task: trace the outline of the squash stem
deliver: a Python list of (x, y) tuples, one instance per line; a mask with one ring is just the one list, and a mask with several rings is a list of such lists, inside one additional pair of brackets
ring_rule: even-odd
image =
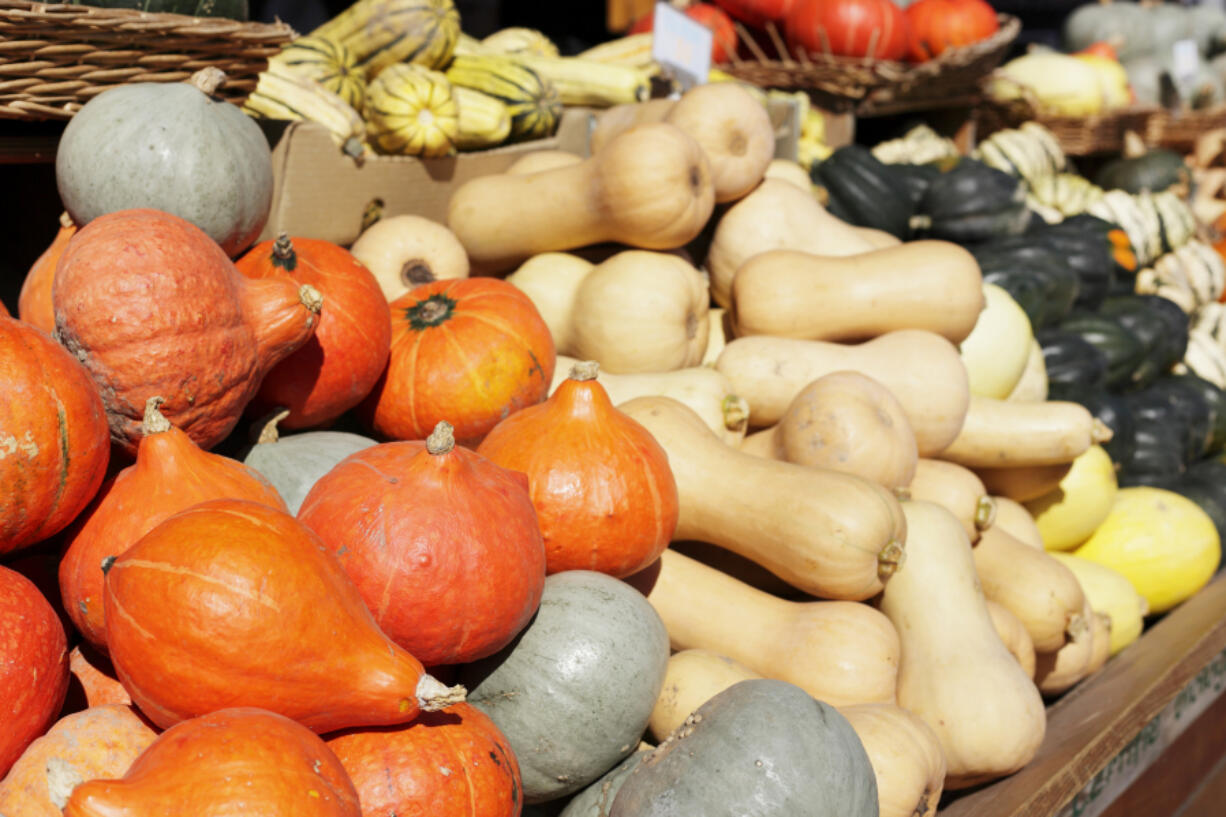
[(426, 440), (427, 451), (432, 455), (443, 455), (452, 451), (455, 446), (454, 431), (452, 425), (445, 421), (440, 421)]
[(461, 685), (448, 687), (429, 674), (422, 674), (416, 689), (416, 696), (418, 704), (421, 710), (427, 712), (438, 711), (454, 704), (463, 703), (466, 699), (467, 689)]
[(159, 408), (166, 400), (158, 395), (148, 399), (145, 406), (142, 424), (142, 431), (144, 436), (167, 432), (171, 429), (171, 425), (167, 418), (160, 412)]
[(905, 563), (905, 552), (903, 543), (896, 539), (891, 539), (878, 554), (878, 578), (884, 581), (894, 574)]
[(982, 531), (988, 529), (994, 522), (996, 517), (997, 507), (994, 499), (990, 496), (985, 494), (979, 497), (976, 505), (976, 509), (974, 519), (974, 523), (977, 530)]

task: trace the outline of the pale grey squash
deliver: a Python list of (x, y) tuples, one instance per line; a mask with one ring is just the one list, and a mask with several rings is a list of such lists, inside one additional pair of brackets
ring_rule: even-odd
[(624, 781), (630, 774), (654, 750), (646, 749), (632, 754), (597, 780), (574, 795), (561, 812), (559, 817), (608, 817), (614, 800)]
[(310, 490), (317, 481), (340, 462), (352, 454), (376, 444), (375, 440), (354, 433), (335, 431), (309, 431), (280, 437), (275, 423), (285, 415), (281, 414), (264, 425), (256, 443), (240, 453), (238, 459), (259, 472), (278, 490), (291, 514), (296, 515)]
[(547, 577), (538, 613), (516, 640), (497, 654), (461, 668), (459, 681), (468, 688), (468, 702), (487, 714), (508, 739), (520, 765), (525, 802), (534, 804), (559, 798), (587, 786), (636, 749), (663, 684), (669, 653), (669, 637), (657, 613), (638, 591), (616, 578), (590, 571), (566, 571)]
[(189, 220), (215, 240), (233, 258), (259, 235), (269, 215), (273, 189), (271, 150), (261, 128), (235, 105), (210, 95), (224, 74), (213, 67), (193, 74), (192, 82), (126, 84), (107, 90), (87, 102), (66, 125), (56, 155), (57, 187), (66, 210), (80, 227), (103, 214), (125, 209), (152, 208)]
[(1148, 54), (1153, 48), (1152, 34), (1149, 25), (1149, 15), (1138, 3), (1117, 1), (1108, 3), (1090, 2), (1079, 6), (1066, 18), (1063, 29), (1063, 42), (1066, 51), (1073, 52), (1083, 50), (1095, 42), (1106, 41), (1114, 46), (1121, 61)]
[(859, 817), (879, 817), (876, 777), (863, 746), (848, 721), (832, 707), (815, 699), (795, 685), (781, 681), (758, 679), (739, 682), (707, 701), (626, 777), (613, 803), (609, 817)]

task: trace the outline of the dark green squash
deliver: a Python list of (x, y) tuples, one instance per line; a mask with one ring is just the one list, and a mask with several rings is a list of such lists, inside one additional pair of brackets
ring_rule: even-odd
[(201, 17), (219, 17), (246, 22), (249, 18), (248, 0), (92, 0), (88, 3), (77, 0), (66, 0), (73, 5), (84, 5), (107, 8), (131, 9), (154, 13), (170, 13)]
[[(1119, 264), (1115, 254), (1117, 245), (1110, 234), (1113, 225), (1092, 216), (1084, 216), (1089, 222), (1076, 217), (1054, 225), (1046, 225), (1027, 234), (1027, 238), (1047, 248), (1066, 261), (1067, 265), (1077, 273), (1079, 285), (1075, 306), (1092, 311), (1115, 289), (1117, 277), (1124, 276), (1130, 281), (1135, 277), (1135, 257), (1132, 269), (1125, 270)], [(1127, 235), (1119, 231), (1126, 243)]]
[(1033, 213), (1025, 202), (1025, 188), (1020, 180), (974, 159), (964, 158), (955, 166), (933, 179), (919, 204), (913, 224), (919, 237), (947, 240), (962, 244), (972, 244), (1006, 236), (1019, 236), (1027, 230)]
[(1144, 360), (1133, 373), (1131, 388), (1144, 388), (1170, 369), (1185, 356), (1190, 319), (1178, 306), (1168, 299), (1155, 295), (1126, 294), (1107, 297), (1098, 309), (1100, 314), (1114, 318), (1135, 335), (1149, 351)]
[(509, 740), (520, 766), (525, 801), (538, 804), (583, 789), (635, 750), (662, 688), (669, 655), (669, 638), (661, 620), (642, 594), (624, 582), (593, 571), (571, 570), (548, 576), (537, 615), (512, 643), (495, 655), (461, 667), (458, 680), (468, 689), (467, 701), (487, 714)]
[(1202, 391), (1183, 381), (1172, 379), (1166, 379), (1154, 383), (1144, 390), (1130, 393), (1125, 396), (1138, 423), (1151, 423), (1172, 428), (1179, 433), (1183, 462), (1188, 463), (1201, 459), (1206, 453), (1213, 429), (1213, 411)]
[(1133, 372), (1142, 361), (1147, 351), (1138, 338), (1118, 321), (1111, 317), (1084, 311), (1074, 311), (1060, 323), (1059, 329), (1076, 334), (1103, 353), (1107, 362), (1107, 368), (1103, 384), (1107, 389), (1113, 389), (1129, 383)]
[(1179, 374), (1167, 374), (1157, 381), (1158, 386), (1168, 381), (1176, 381), (1188, 388), (1193, 388), (1199, 391), (1211, 411), (1211, 429), (1206, 453), (1213, 456), (1226, 448), (1226, 392), (1211, 382), (1190, 371)]
[(1057, 328), (1046, 328), (1035, 333), (1035, 338), (1042, 349), (1050, 392), (1051, 386), (1080, 384), (1090, 387), (1105, 387), (1109, 363), (1105, 353), (1076, 332)]
[(1182, 476), (1165, 487), (1181, 495), (1195, 503), (1211, 518), (1221, 540), (1226, 542), (1226, 477), (1219, 473), (1200, 472), (1194, 473), (1197, 469), (1193, 466)]
[(610, 817), (812, 817), (878, 817), (877, 781), (863, 745), (847, 720), (832, 707), (811, 697), (798, 687), (782, 681), (757, 679), (738, 682), (709, 700), (626, 777), (609, 813)]
[(892, 172), (865, 147), (853, 144), (839, 147), (825, 160), (813, 166), (810, 173), (814, 182), (824, 188), (828, 194), (827, 209), (836, 216), (855, 225), (883, 230), (901, 239), (909, 238), (911, 231), (910, 224), (914, 209), (906, 184)]
[(1077, 274), (1051, 249), (1040, 245), (1023, 237), (997, 240), (968, 248), (979, 264), (984, 281), (996, 284), (1010, 293), (1026, 313), (1035, 329), (1052, 326), (1059, 323), (1070, 311), (1078, 296), (1080, 284)]
[(1112, 439), (1102, 445), (1116, 464), (1132, 459), (1134, 445), (1135, 423), (1131, 411), (1122, 396), (1111, 393), (1100, 387), (1092, 387), (1081, 384), (1058, 384), (1050, 387), (1048, 399), (1070, 401), (1080, 404), (1112, 431)]
[(909, 199), (912, 203), (913, 209), (917, 207), (933, 181), (941, 175), (941, 171), (937, 166), (930, 164), (921, 164), (900, 163), (896, 164), (884, 164), (885, 172), (895, 178), (897, 183), (907, 191)]
[(1160, 148), (1148, 148), (1137, 134), (1130, 132), (1125, 136), (1125, 147), (1122, 155), (1103, 166), (1094, 179), (1096, 184), (1106, 190), (1119, 189), (1135, 194), (1145, 190), (1159, 192), (1175, 187), (1181, 187), (1185, 196), (1191, 184), (1191, 171), (1181, 154), (1171, 150)]
[(1131, 456), (1126, 460), (1118, 461), (1119, 468), (1117, 480), (1120, 487), (1141, 486), (1165, 487), (1181, 477), (1185, 469), (1185, 463), (1182, 455), (1184, 442), (1180, 430), (1174, 427), (1136, 420), (1134, 427)]

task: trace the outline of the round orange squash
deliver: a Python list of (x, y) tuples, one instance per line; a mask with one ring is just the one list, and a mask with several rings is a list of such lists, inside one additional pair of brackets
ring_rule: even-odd
[(478, 448), (478, 452), (504, 467), (527, 474), (546, 549), (549, 573), (578, 569), (594, 570), (623, 578), (652, 563), (668, 545), (676, 529), (679, 513), (677, 487), (664, 450), (644, 427), (614, 407), (603, 387), (596, 380), (597, 366), (593, 361), (576, 364), (570, 375), (546, 402), (517, 412), (495, 427)]
[(443, 420), (453, 425), (456, 440), (463, 445), (476, 445), (500, 420), (525, 407), (539, 403), (548, 394), (556, 359), (555, 348), (549, 329), (530, 299), (512, 284), (491, 277), (434, 281), (417, 287), (391, 303), (392, 333), (390, 360), (383, 376), (358, 411), (375, 433), (397, 440), (422, 440)]
[(55, 268), (69, 241), (78, 230), (68, 213), (64, 211), (60, 218), (60, 226), (50, 245), (34, 262), (23, 281), (18, 300), (18, 314), (20, 319), (51, 334), (55, 328), (55, 322), (52, 296)]
[(280, 421), (281, 428), (293, 430), (326, 424), (358, 404), (369, 392), (386, 366), (390, 341), (390, 316), (387, 300), (372, 273), (346, 249), (325, 240), (290, 237), (283, 233), (279, 238), (259, 243), (235, 263), (239, 271), (250, 279), (280, 278), (310, 285), (322, 294), (326, 307), (322, 310), (315, 334), (265, 376), (247, 414), (262, 416), (279, 407), (289, 408), (289, 414)]

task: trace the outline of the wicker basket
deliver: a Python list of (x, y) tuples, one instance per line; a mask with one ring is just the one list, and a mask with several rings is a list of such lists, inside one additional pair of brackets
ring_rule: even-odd
[(83, 6), (0, 0), (0, 118), (33, 120), (70, 118), (85, 102), (108, 88), (131, 82), (180, 82), (202, 67), (215, 66), (228, 75), (219, 95), (239, 103), (254, 89), (259, 72), (265, 69), (268, 57), (296, 35), (286, 23), (270, 24)]
[(1125, 135), (1130, 131), (1143, 135), (1148, 133), (1154, 120), (1162, 114), (1161, 109), (1149, 107), (1134, 107), (1091, 116), (1056, 116), (1039, 113), (1033, 103), (1020, 98), (1005, 102), (995, 101), (985, 103), (977, 112), (977, 130), (981, 138), (1003, 128), (1014, 128), (1026, 121), (1033, 120), (1043, 125), (1054, 134), (1065, 154), (1072, 156), (1085, 156), (1104, 153), (1119, 153), (1124, 149)]
[(1195, 145), (1198, 138), (1206, 132), (1226, 127), (1226, 106), (1205, 110), (1173, 112), (1164, 109), (1157, 112), (1149, 121), (1143, 132), (1147, 146), (1166, 148), (1179, 151), (1190, 151)]
[(763, 87), (807, 91), (820, 106), (838, 112), (853, 111), (861, 115), (871, 114), (878, 108), (904, 109), (909, 105), (920, 107), (929, 102), (978, 95), (980, 81), (1000, 63), (1021, 29), (1020, 20), (1008, 15), (999, 15), (1000, 29), (991, 37), (968, 46), (947, 50), (934, 60), (914, 65), (893, 61), (791, 53), (776, 28), (769, 23), (762, 33), (765, 37), (756, 37), (738, 24), (738, 33), (747, 50), (756, 57), (752, 61), (734, 57), (729, 64), (719, 66), (722, 70), (747, 82)]

